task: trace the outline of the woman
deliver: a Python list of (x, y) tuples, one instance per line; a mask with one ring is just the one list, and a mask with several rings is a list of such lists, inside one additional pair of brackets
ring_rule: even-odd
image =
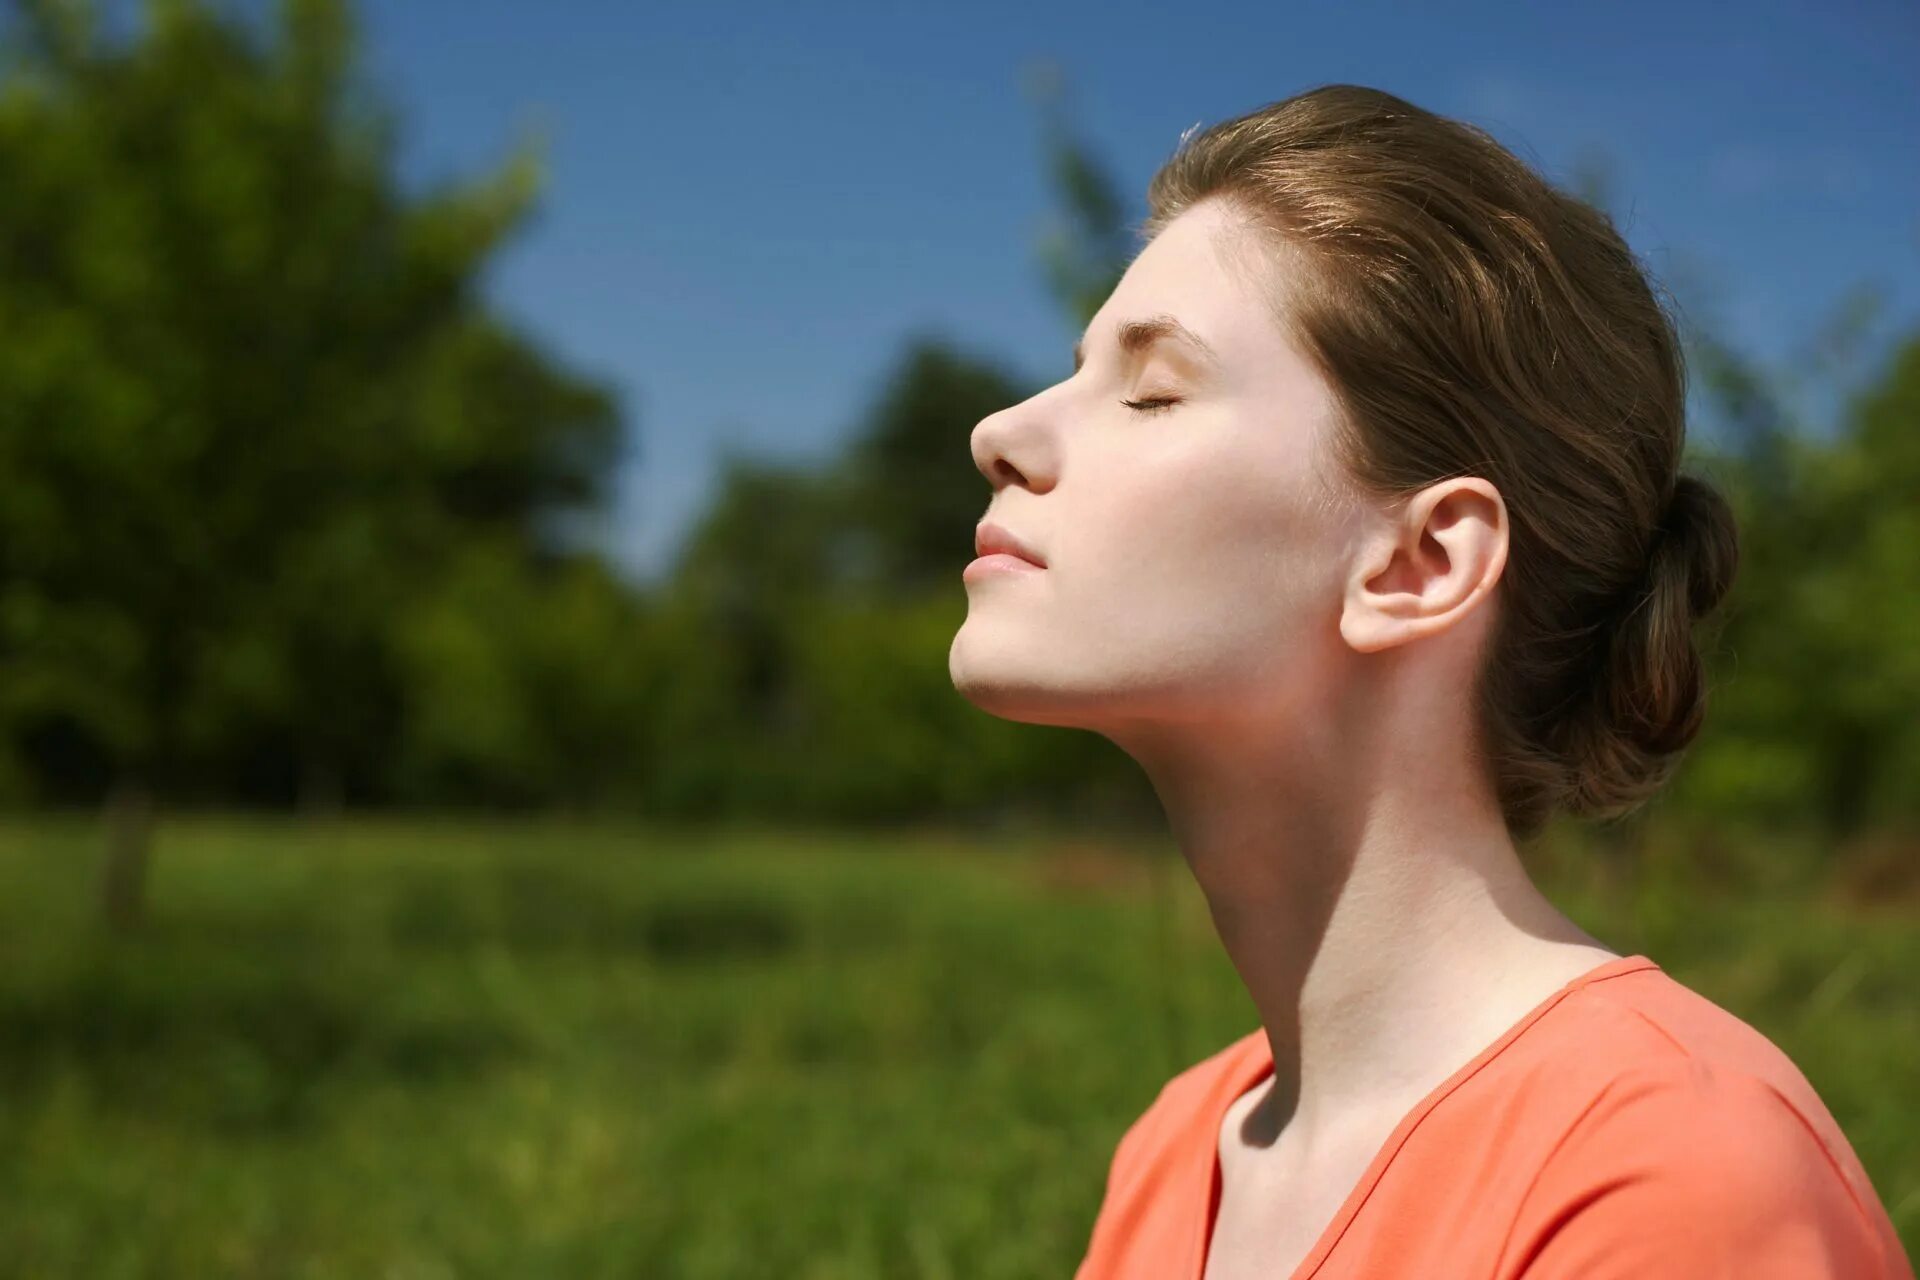
[(1616, 816), (1657, 790), (1701, 724), (1706, 693), (1690, 628), (1727, 594), (1738, 558), (1732, 512), (1708, 481), (1681, 473), (1685, 371), (1670, 321), (1608, 218), (1553, 188), (1484, 133), (1368, 88), (1335, 84), (1185, 138), (1152, 183), (1144, 247), (1086, 330), (1071, 377), (977, 425), (972, 452), (995, 489), (966, 578), (970, 610), (949, 655), (956, 687), (992, 714), (1101, 732), (1136, 758), (1149, 775), (1262, 1026), (1172, 1079), (1120, 1140), (1079, 1279), (1674, 1280), (1913, 1276), (1888, 1217), (1844, 1136), (1800, 1071), (1758, 1031), (1669, 977), (1646, 955), (1620, 955), (1580, 929), (1536, 890), (1515, 851), (1554, 812)]

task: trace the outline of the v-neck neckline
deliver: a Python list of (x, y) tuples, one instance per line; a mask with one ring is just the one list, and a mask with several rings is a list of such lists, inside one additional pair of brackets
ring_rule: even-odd
[[(1637, 970), (1659, 968), (1649, 956), (1637, 953), (1608, 960), (1571, 979), (1541, 1001), (1407, 1111), (1377, 1151), (1315, 1243), (1286, 1280), (1309, 1280), (1318, 1271), (1412, 1131), (1435, 1105), (1493, 1059), (1556, 1004), (1588, 984)], [(1233, 1104), (1273, 1073), (1272, 1050), (1262, 1027), (1246, 1036), (1248, 1048), (1223, 1098), (1211, 1111), (1207, 1129), (1209, 1184), (1200, 1188), (1199, 1228), (1189, 1249), (1188, 1280), (1203, 1280), (1217, 1215), (1222, 1182), (1218, 1135)]]

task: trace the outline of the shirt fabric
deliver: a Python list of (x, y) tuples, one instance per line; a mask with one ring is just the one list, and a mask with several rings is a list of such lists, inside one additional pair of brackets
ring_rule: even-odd
[[(1879, 1197), (1835, 1120), (1792, 1060), (1757, 1029), (1674, 979), (1644, 954), (1614, 958), (1580, 975), (1539, 1004), (1404, 1114), (1290, 1280), (1914, 1280), (1914, 1271)], [(1219, 1194), (1218, 1138), (1226, 1108), (1272, 1073), (1265, 1030), (1257, 1029), (1171, 1079), (1119, 1141), (1078, 1280), (1202, 1280)]]

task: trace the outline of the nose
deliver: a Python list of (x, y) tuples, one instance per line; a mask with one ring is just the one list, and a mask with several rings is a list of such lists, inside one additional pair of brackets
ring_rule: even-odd
[(1052, 447), (1035, 406), (1042, 396), (1035, 396), (989, 415), (978, 423), (971, 433), (971, 451), (976, 467), (996, 491), (1010, 484), (1018, 483), (1034, 489), (1046, 483)]

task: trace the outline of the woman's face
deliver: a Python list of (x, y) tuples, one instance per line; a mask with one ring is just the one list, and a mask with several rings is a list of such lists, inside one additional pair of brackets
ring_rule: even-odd
[[(982, 709), (1006, 718), (1124, 733), (1130, 728), (1308, 712), (1312, 692), (1335, 660), (1353, 510), (1324, 447), (1334, 405), (1322, 378), (1283, 336), (1263, 294), (1291, 268), (1239, 227), (1228, 206), (1215, 199), (1187, 209), (1143, 249), (1088, 327), (1071, 377), (980, 422), (971, 436), (975, 462), (994, 488), (986, 519), (1009, 530), (1044, 559), (1044, 569), (967, 573), (968, 615), (950, 647), (950, 671), (957, 689)], [(1318, 474), (1336, 478), (1331, 495)]]

